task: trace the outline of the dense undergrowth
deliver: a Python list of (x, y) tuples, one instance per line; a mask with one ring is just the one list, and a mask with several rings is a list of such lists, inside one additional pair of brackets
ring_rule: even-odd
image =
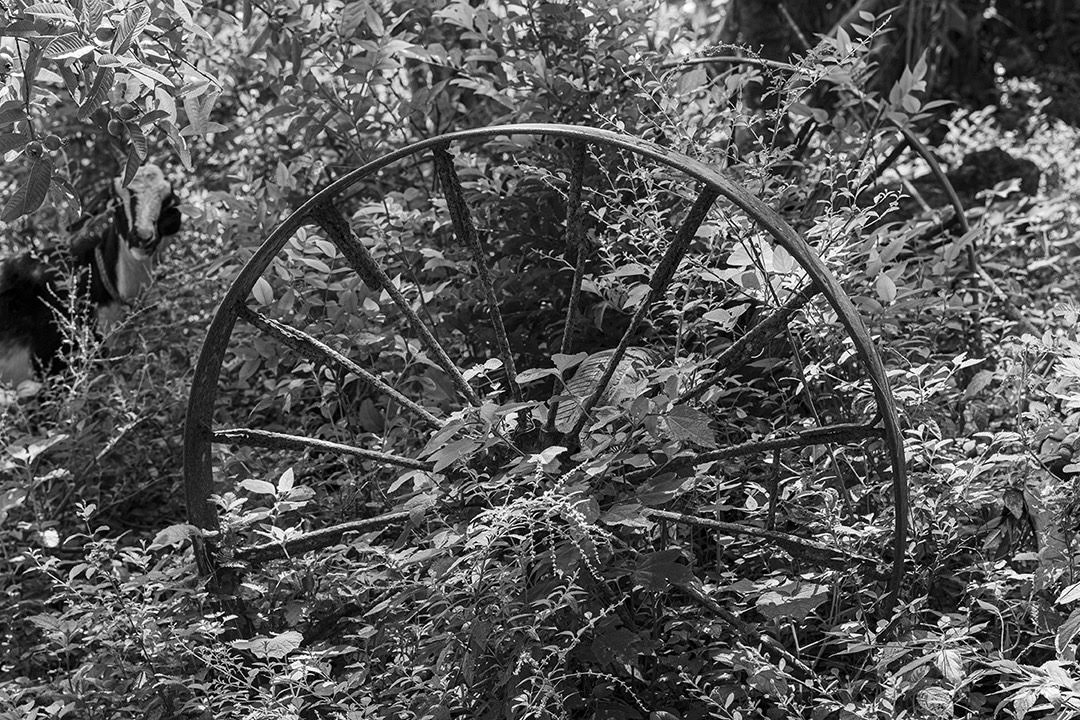
[[(680, 718), (1069, 717), (1080, 713), (1074, 642), (1080, 630), (1080, 580), (1073, 572), (1080, 420), (1076, 216), (1080, 182), (1070, 158), (1078, 132), (1031, 106), (1003, 127), (996, 108), (957, 112), (925, 102), (925, 63), (914, 63), (887, 98), (868, 96), (869, 52), (885, 18), (869, 18), (854, 36), (830, 37), (773, 82), (776, 109), (752, 114), (738, 100), (763, 71), (750, 67), (662, 68), (663, 51), (697, 41), (694, 28), (663, 25), (648, 2), (503, 16), (462, 3), (351, 3), (343, 17), (291, 7), (253, 20), (215, 16), (217, 54), (205, 53), (203, 69), (226, 80), (214, 121), (188, 149), (197, 172), (184, 181), (186, 224), (148, 295), (104, 341), (85, 330), (67, 372), (3, 411), (0, 428), (0, 717)], [(217, 445), (224, 566), (236, 584), (200, 579), (183, 508), (180, 432), (195, 357), (222, 291), (275, 223), (318, 186), (386, 150), (442, 130), (499, 121), (561, 121), (623, 130), (724, 169), (803, 233), (855, 301), (885, 359), (904, 430), (910, 489), (906, 575), (896, 608), (885, 610), (894, 509), (886, 451), (879, 438), (850, 447), (810, 447), (694, 465), (693, 454), (812, 425), (865, 420), (874, 414), (868, 384), (833, 310), (818, 296), (743, 368), (690, 403), (675, 400), (732, 338), (799, 292), (806, 275), (743, 214), (723, 205), (709, 215), (668, 291), (655, 304), (636, 343), (652, 353), (602, 404), (579, 443), (556, 444), (540, 431), (560, 373), (616, 342), (693, 195), (694, 185), (625, 153), (594, 151), (586, 158), (583, 239), (590, 251), (572, 353), (560, 353), (573, 262), (563, 254), (572, 147), (514, 136), (457, 150), (455, 164), (489, 251), (525, 397), (511, 403), (468, 250), (455, 239), (432, 168), (408, 163), (363, 186), (343, 204), (357, 233), (468, 371), (483, 399), (477, 411), (460, 408), (449, 380), (410, 334), (394, 304), (359, 280), (321, 230), (299, 232), (253, 291), (251, 306), (351, 354), (449, 422), (436, 434), (356, 380), (301, 359), (243, 326), (236, 331), (221, 379), (218, 420), (356, 444), (429, 460), (435, 469), (406, 472), (368, 460)], [(909, 154), (875, 177), (896, 140), (886, 121), (917, 128), (934, 113), (948, 129), (935, 154), (949, 167), (990, 146), (1033, 160), (1043, 175), (1036, 195), (1009, 178), (966, 200), (971, 232), (960, 233), (947, 208), (905, 200), (928, 168)], [(315, 552), (245, 566), (227, 555), (247, 542), (280, 545), (309, 529), (382, 513), (405, 513)], [(735, 527), (775, 530), (822, 544), (779, 546)], [(635, 482), (635, 470), (670, 461), (673, 471)], [(1002, 79), (1003, 106), (1032, 96)], [(334, 92), (363, 81), (372, 92), (343, 101)], [(331, 35), (337, 59), (310, 49)], [(18, 242), (60, 221), (15, 231)]]

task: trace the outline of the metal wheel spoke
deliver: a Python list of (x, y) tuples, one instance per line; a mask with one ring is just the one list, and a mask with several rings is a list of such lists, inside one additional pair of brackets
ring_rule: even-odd
[(719, 354), (710, 366), (708, 375), (677, 398), (677, 402), (685, 402), (698, 397), (732, 371), (740, 367), (751, 359), (752, 353), (778, 334), (786, 330), (790, 318), (821, 290), (815, 286), (809, 284), (794, 295), (783, 305), (771, 313)]
[(242, 304), (237, 310), (237, 316), (259, 329), (311, 361), (355, 374), (364, 381), (418, 416), (427, 424), (435, 428), (443, 427), (445, 422), (436, 417), (432, 413), (404, 395), (380, 378), (332, 348), (304, 332), (269, 318)]
[(342, 454), (406, 468), (422, 470), (432, 470), (432, 464), (414, 459), (366, 449), (341, 443), (269, 431), (247, 428), (232, 428), (214, 431), (212, 437), (214, 442), (222, 444), (232, 444), (273, 449), (312, 450), (317, 452)]
[(311, 216), (327, 234), (330, 239), (365, 283), (371, 288), (384, 290), (403, 314), (427, 350), (432, 353), (435, 361), (447, 374), (461, 396), (473, 405), (480, 405), (479, 398), (460, 370), (450, 358), (442, 346), (419, 317), (408, 301), (355, 234), (349, 224), (337, 209), (324, 203), (311, 208)]
[(487, 303), (489, 316), (495, 333), (508, 384), (515, 401), (521, 401), (521, 392), (517, 382), (515, 364), (499, 303), (489, 271), (486, 255), (463, 195), (460, 179), (454, 166), (453, 159), (444, 146), (439, 146), (433, 152), (435, 165), (458, 240), (470, 248)]
[(664, 465), (652, 468), (646, 468), (628, 473), (626, 477), (629, 482), (635, 483), (661, 473), (682, 470), (696, 465), (766, 452), (779, 449), (787, 449), (834, 443), (847, 443), (875, 437), (885, 437), (885, 431), (876, 425), (877, 417), (871, 423), (843, 423), (806, 429), (785, 436), (746, 442), (713, 451), (701, 453), (694, 456), (677, 458)]
[(655, 270), (649, 284), (649, 290), (645, 298), (638, 307), (591, 395), (581, 404), (580, 415), (569, 433), (569, 437), (577, 437), (586, 423), (592, 410), (601, 398), (632, 340), (638, 327), (653, 304), (666, 290), (699, 227), (706, 217), (710, 208), (720, 193), (710, 186), (704, 186), (669, 246), (664, 253)]
[[(584, 278), (588, 248), (584, 233), (582, 200), (583, 178), (587, 146), (583, 143), (574, 143), (571, 165), (571, 177), (567, 200), (567, 211), (566, 245), (568, 257), (575, 257), (574, 271), (559, 352), (567, 355), (570, 351), (573, 332), (576, 321), (582, 283)], [(548, 417), (544, 431), (549, 437), (554, 431), (556, 417), (558, 413), (559, 400), (552, 400)]]

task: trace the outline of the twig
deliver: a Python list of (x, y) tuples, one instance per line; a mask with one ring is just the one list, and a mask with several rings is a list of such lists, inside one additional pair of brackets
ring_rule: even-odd
[(741, 524), (725, 522), (703, 517), (647, 508), (642, 513), (647, 517), (653, 517), (679, 523), (712, 528), (734, 535), (747, 535), (768, 541), (782, 548), (797, 559), (806, 558), (837, 569), (845, 569), (856, 563), (871, 568), (875, 575), (885, 576), (877, 571), (880, 562), (875, 559), (843, 551), (835, 546), (813, 540), (806, 539), (787, 533)]
[(349, 522), (300, 535), (284, 542), (271, 542), (242, 549), (235, 554), (236, 559), (253, 565), (285, 557), (289, 557), (326, 547), (339, 541), (346, 533), (364, 531), (408, 520), (413, 513), (409, 511), (402, 511)]

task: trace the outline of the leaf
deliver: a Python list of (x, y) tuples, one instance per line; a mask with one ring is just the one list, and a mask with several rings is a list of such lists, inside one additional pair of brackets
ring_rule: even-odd
[(253, 638), (249, 640), (235, 640), (231, 642), (232, 647), (239, 650), (247, 650), (262, 658), (271, 659), (283, 658), (300, 647), (303, 640), (302, 634), (296, 631), (289, 630), (273, 636), (262, 636)]
[(550, 446), (539, 453), (530, 455), (527, 461), (531, 463), (535, 463), (541, 466), (546, 465), (552, 461), (561, 454), (566, 452), (568, 448), (561, 446)]
[(67, 4), (59, 3), (36, 3), (25, 8), (22, 12), (40, 18), (55, 20), (60, 20), (72, 23), (77, 23), (77, 19), (72, 10)]
[(77, 33), (67, 33), (54, 38), (44, 50), (45, 57), (55, 60), (76, 59), (92, 51), (94, 47)]
[(177, 546), (193, 536), (201, 534), (201, 531), (196, 526), (189, 524), (175, 524), (163, 529), (157, 533), (149, 547), (151, 550), (156, 549), (173, 546)]
[(1062, 623), (1057, 632), (1055, 640), (1055, 648), (1059, 654), (1063, 653), (1080, 632), (1080, 607), (1073, 610), (1065, 622)]
[[(147, 140), (141, 128), (137, 123), (129, 122), (125, 124), (129, 137), (129, 150), (135, 153), (140, 163), (147, 158), (148, 151)], [(130, 182), (130, 179), (125, 178), (125, 185)]]
[(261, 480), (250, 478), (244, 480), (240, 483), (240, 487), (254, 494), (269, 495), (277, 495), (277, 489), (273, 483)]
[(44, 200), (50, 187), (53, 169), (52, 160), (46, 155), (33, 159), (25, 182), (21, 185), (9, 199), (0, 215), (0, 221), (8, 222), (33, 212), (38, 209)]
[(142, 164), (134, 145), (128, 147), (128, 149), (123, 180), (123, 185), (126, 186), (131, 183)]
[(295, 480), (294, 470), (290, 467), (281, 475), (278, 481), (277, 486), (278, 491), (283, 492), (287, 492), (293, 488)]
[(976, 396), (990, 384), (994, 380), (995, 374), (993, 370), (981, 370), (972, 378), (964, 392), (963, 399), (968, 400)]
[(112, 87), (116, 72), (111, 68), (99, 68), (90, 90), (80, 105), (77, 113), (78, 119), (85, 119), (103, 103)]
[(104, 5), (102, 0), (83, 0), (83, 6), (86, 17), (86, 23), (90, 31), (96, 31), (101, 24), (104, 14)]
[(716, 448), (716, 443), (713, 433), (709, 427), (710, 418), (704, 413), (686, 404), (680, 404), (673, 407), (665, 417), (668, 429), (672, 436), (681, 442), (689, 442), (709, 448)]
[(950, 683), (958, 684), (964, 679), (964, 668), (962, 656), (959, 649), (946, 647), (940, 649), (937, 653), (935, 659), (935, 665), (940, 672)]
[(897, 289), (894, 281), (885, 273), (879, 274), (875, 283), (875, 289), (880, 300), (885, 304), (889, 304), (895, 300), (897, 293)]
[(151, 90), (155, 90), (157, 86), (175, 87), (175, 83), (169, 78), (153, 68), (143, 65), (131, 65), (126, 68), (129, 73)]
[(690, 583), (694, 577), (690, 567), (677, 561), (682, 555), (681, 550), (671, 549), (646, 554), (640, 558), (632, 574), (635, 584), (649, 591), (662, 592), (672, 585), (684, 585)]
[(517, 374), (516, 379), (519, 385), (531, 383), (543, 378), (555, 375), (559, 375), (559, 370), (552, 368), (540, 369), (540, 367), (523, 371)]
[(0, 135), (0, 154), (13, 150), (22, 148), (29, 140), (30, 136), (24, 133), (4, 133)]
[[(559, 432), (570, 432), (580, 419), (582, 403), (593, 393), (614, 353), (614, 348), (597, 352), (590, 355), (582, 362), (568, 382), (566, 388), (568, 392), (577, 398), (560, 403), (556, 417), (555, 426)], [(656, 363), (657, 359), (654, 353), (648, 349), (637, 347), (628, 347), (599, 399), (600, 405), (609, 402), (617, 389), (625, 382), (634, 382), (645, 376), (647, 370)], [(552, 358), (557, 365), (564, 356), (556, 355)]]
[(569, 369), (575, 367), (587, 358), (589, 354), (582, 352), (570, 355), (557, 353), (552, 356), (552, 360), (558, 371), (564, 373)]
[(0, 105), (0, 126), (26, 120), (23, 104), (17, 100), (11, 100)]
[(272, 289), (269, 283), (265, 278), (259, 277), (255, 282), (251, 292), (256, 302), (263, 306), (269, 305), (273, 303), (274, 297)]
[(138, 5), (127, 12), (123, 18), (117, 26), (117, 30), (112, 43), (113, 52), (118, 55), (123, 54), (129, 50), (133, 40), (139, 36), (145, 28), (150, 18), (150, 10), (144, 5)]
[(476, 439), (470, 438), (463, 438), (450, 443), (438, 451), (432, 454), (430, 459), (434, 462), (433, 471), (439, 472), (459, 460), (465, 457), (478, 448), (482, 443)]
[(774, 249), (772, 259), (773, 270), (778, 273), (783, 274), (790, 273), (797, 267), (797, 263), (787, 250), (781, 246), (777, 245)]
[(755, 603), (759, 612), (769, 619), (786, 618), (802, 621), (814, 610), (828, 599), (829, 593), (828, 586), (811, 583), (799, 583), (791, 582), (773, 590), (762, 594)]
[(1080, 600), (1080, 582), (1074, 583), (1065, 588), (1056, 600), (1056, 604), (1068, 604)]

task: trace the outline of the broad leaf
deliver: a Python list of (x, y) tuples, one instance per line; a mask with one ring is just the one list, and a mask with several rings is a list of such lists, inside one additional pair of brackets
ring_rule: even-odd
[(77, 19), (72, 10), (67, 4), (61, 3), (36, 3), (26, 7), (23, 11), (25, 14), (32, 15), (39, 18), (76, 23)]
[(662, 592), (672, 585), (680, 585), (690, 583), (693, 579), (693, 573), (687, 565), (677, 562), (682, 556), (681, 550), (672, 549), (647, 554), (641, 557), (633, 573), (633, 579), (636, 584), (649, 591)]
[(111, 68), (100, 68), (89, 91), (79, 107), (77, 115), (80, 119), (85, 119), (97, 109), (103, 103), (112, 87), (116, 72)]
[(126, 52), (130, 49), (133, 40), (140, 35), (148, 23), (150, 16), (150, 11), (145, 5), (139, 5), (129, 10), (117, 26), (117, 30), (113, 40), (112, 49), (115, 54), (120, 55)]
[(29, 172), (24, 182), (9, 199), (0, 215), (0, 220), (8, 222), (33, 212), (41, 205), (47, 194), (50, 184), (53, 170), (52, 161), (48, 156), (44, 155), (32, 160)]
[(189, 538), (202, 533), (196, 526), (189, 524), (176, 524), (163, 529), (157, 533), (149, 547), (155, 549), (179, 545)]
[(669, 431), (675, 439), (685, 443), (690, 442), (708, 448), (716, 448), (716, 443), (713, 433), (709, 427), (710, 418), (704, 413), (688, 405), (680, 404), (673, 407), (665, 417)]
[(757, 609), (764, 616), (770, 619), (787, 618), (797, 621), (803, 621), (807, 615), (828, 599), (829, 593), (828, 586), (811, 583), (796, 583), (792, 582), (761, 595), (756, 602)]
[(55, 60), (76, 59), (93, 51), (94, 47), (77, 33), (68, 33), (54, 38), (45, 49), (44, 53), (46, 57)]
[(241, 650), (247, 650), (262, 658), (273, 659), (283, 658), (299, 648), (303, 640), (302, 634), (296, 631), (287, 631), (270, 637), (264, 636), (256, 637), (249, 640), (235, 640), (230, 644), (235, 648)]
[(0, 135), (0, 155), (12, 150), (21, 148), (28, 142), (30, 138), (26, 133), (4, 133)]

